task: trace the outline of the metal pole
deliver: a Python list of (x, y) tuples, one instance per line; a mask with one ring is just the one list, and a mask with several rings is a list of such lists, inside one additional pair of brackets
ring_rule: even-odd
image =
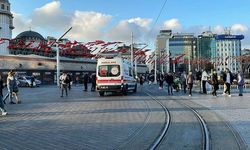
[(57, 46), (56, 48), (56, 52), (57, 56), (56, 54), (57, 58), (56, 56), (57, 60), (57, 86), (60, 86), (60, 82), (59, 84), (60, 80), (59, 82), (60, 72), (60, 58), (59, 51), (59, 47)]
[[(57, 60), (57, 86), (60, 86), (59, 78), (60, 76), (60, 54), (58, 44), (56, 47), (56, 54), (57, 58), (56, 56)], [(60, 41), (72, 28), (71, 26), (57, 41)], [(53, 45), (52, 43), (51, 48)]]
[(135, 57), (135, 63), (134, 61), (135, 67), (135, 77), (137, 77), (137, 57)]
[(175, 72), (175, 59), (173, 62), (173, 72)]
[(191, 51), (189, 51), (189, 71), (191, 71)]
[(154, 75), (154, 84), (157, 84), (157, 62), (156, 49), (155, 52), (155, 67), (154, 72), (155, 70)]
[(134, 77), (134, 73), (133, 72), (134, 70), (133, 67), (134, 69), (133, 64), (133, 58), (134, 60), (133, 55), (133, 32), (131, 32), (131, 62), (132, 74), (133, 78)]

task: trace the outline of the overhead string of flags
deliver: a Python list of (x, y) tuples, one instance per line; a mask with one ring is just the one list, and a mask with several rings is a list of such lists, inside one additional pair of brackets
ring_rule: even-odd
[[(53, 51), (53, 46), (58, 46), (60, 50), (60, 55), (63, 56), (68, 55), (72, 55), (91, 58), (98, 58), (100, 53), (114, 53), (112, 52), (128, 53), (130, 50), (123, 46), (125, 44), (122, 42), (106, 42), (101, 40), (97, 40), (90, 42), (85, 43), (81, 42), (73, 41), (74, 42), (68, 41), (65, 42), (61, 41), (47, 41), (49, 42), (44, 41), (36, 42), (32, 40), (28, 41), (26, 39), (26, 41), (19, 39), (5, 39), (1, 38), (0, 40), (0, 44), (9, 43), (8, 47), (9, 49), (24, 50), (31, 50), (35, 52), (39, 51), (47, 53)], [(146, 61), (146, 52), (150, 50), (148, 49), (144, 49), (144, 50), (136, 48), (134, 50), (135, 59), (139, 62), (144, 61)]]

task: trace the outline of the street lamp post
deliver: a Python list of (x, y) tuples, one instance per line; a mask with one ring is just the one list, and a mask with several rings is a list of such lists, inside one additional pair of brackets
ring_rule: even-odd
[(132, 75), (134, 78), (134, 75), (133, 70), (134, 72), (133, 65), (133, 58), (134, 60), (133, 53), (133, 32), (131, 32), (131, 65), (132, 71)]
[(155, 66), (154, 71), (154, 84), (157, 84), (157, 62), (156, 49), (155, 52), (155, 64), (154, 68)]
[[(60, 86), (59, 78), (60, 76), (60, 54), (58, 45), (56, 45), (56, 54), (57, 58), (56, 56), (57, 60), (57, 86)], [(68, 29), (57, 41), (57, 42), (61, 40), (72, 28), (72, 27)], [(53, 45), (52, 43), (51, 48)]]

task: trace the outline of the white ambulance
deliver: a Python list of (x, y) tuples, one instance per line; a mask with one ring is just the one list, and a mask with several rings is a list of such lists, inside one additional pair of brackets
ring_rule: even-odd
[(107, 92), (120, 92), (124, 94), (125, 96), (127, 93), (127, 91), (131, 91), (136, 92), (137, 90), (137, 84), (135, 79), (132, 74), (133, 73), (132, 71), (131, 64), (129, 61), (118, 56), (114, 56), (116, 57), (103, 57), (98, 59), (96, 73), (96, 90), (99, 91), (100, 96), (105, 96), (103, 95)]

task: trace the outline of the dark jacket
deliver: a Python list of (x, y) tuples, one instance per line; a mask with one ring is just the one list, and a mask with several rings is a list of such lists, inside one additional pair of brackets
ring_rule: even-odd
[(4, 80), (0, 80), (0, 96), (4, 97), (3, 96), (2, 89), (4, 88), (3, 81)]
[(217, 76), (217, 73), (213, 73), (212, 76), (211, 80), (213, 85), (218, 85), (219, 84)]
[(89, 78), (88, 74), (85, 74), (83, 78), (84, 82), (84, 83), (88, 83), (89, 82)]
[(165, 81), (166, 79), (167, 84), (173, 84), (174, 82), (174, 80), (173, 75), (167, 75)]

